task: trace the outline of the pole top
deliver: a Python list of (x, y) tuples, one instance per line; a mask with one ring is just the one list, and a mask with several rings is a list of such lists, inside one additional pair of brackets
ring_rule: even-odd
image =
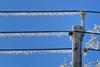
[(82, 28), (85, 29), (85, 15), (86, 15), (85, 11), (81, 10), (83, 11), (80, 11), (81, 23)]

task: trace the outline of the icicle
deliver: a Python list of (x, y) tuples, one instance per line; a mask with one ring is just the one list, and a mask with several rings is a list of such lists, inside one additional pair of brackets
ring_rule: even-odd
[(40, 12), (36, 13), (34, 12), (24, 13), (26, 12), (22, 12), (20, 13), (0, 13), (0, 16), (56, 16), (54, 15), (58, 16), (59, 14), (59, 16), (68, 15), (76, 15), (80, 13), (78, 12), (44, 12), (46, 13)]
[(0, 54), (26, 54), (24, 55), (32, 54), (32, 51), (0, 51)]
[(87, 55), (86, 51), (84, 54), (83, 52), (84, 56), (88, 56)]
[(56, 37), (64, 36), (65, 35), (66, 37), (67, 33), (61, 32), (57, 33), (59, 32), (53, 32), (51, 33), (0, 33), (0, 37), (8, 37), (19, 36), (17, 37), (22, 36), (40, 36), (38, 37), (44, 36), (48, 36), (46, 37), (51, 36), (58, 36)]
[(29, 51), (21, 50), (23, 51), (19, 50), (21, 51), (16, 51), (12, 50), (14, 51), (0, 51), (0, 54), (26, 54), (24, 55), (33, 54), (62, 54), (71, 53), (73, 51), (69, 50), (42, 50), (38, 51), (32, 50), (34, 51), (30, 50)]

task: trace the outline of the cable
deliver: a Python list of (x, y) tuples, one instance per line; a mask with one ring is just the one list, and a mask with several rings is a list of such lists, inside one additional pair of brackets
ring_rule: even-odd
[[(0, 49), (0, 51), (39, 51), (52, 50), (72, 50), (72, 48), (32, 48), (30, 49)], [(100, 51), (100, 49), (89, 49), (91, 48), (87, 49), (88, 50), (96, 51)]]
[(77, 10), (57, 10), (59, 11), (55, 10), (52, 10), (48, 11), (0, 11), (0, 16), (56, 16), (60, 15), (58, 16), (71, 15), (76, 15), (82, 13), (80, 12), (91, 13), (100, 13), (99, 11), (91, 11)]
[(58, 11), (0, 11), (0, 16), (54, 16), (58, 15), (62, 16), (63, 15), (75, 15), (80, 13), (76, 12), (72, 12)]
[(0, 49), (0, 54), (26, 54), (24, 55), (29, 54), (60, 54), (63, 53), (61, 54), (71, 53), (71, 48), (38, 48), (40, 49), (34, 48), (36, 49)]
[(15, 33), (66, 33), (73, 32), (71, 33), (75, 32), (82, 33), (91, 34), (100, 35), (99, 31), (98, 33), (96, 32), (83, 31), (0, 31), (0, 34), (5, 34), (9, 33), (8, 34), (13, 33), (17, 34)]
[[(0, 51), (34, 51), (35, 49), (35, 51), (48, 50), (72, 50), (72, 48), (34, 48), (32, 49), (0, 49)], [(100, 51), (100, 49), (91, 49), (89, 48), (88, 50), (96, 51)]]
[(95, 32), (83, 31), (73, 31), (76, 32), (82, 33), (91, 34), (100, 35), (100, 33), (99, 32)]
[(63, 32), (71, 32), (69, 31), (1, 31), (0, 33), (49, 33), (58, 32), (56, 33)]
[(67, 35), (65, 36), (69, 35), (65, 32), (57, 31), (2, 31), (4, 32), (0, 32), (0, 37), (6, 37), (11, 36), (9, 37), (14, 36), (40, 36), (38, 37), (44, 36), (48, 36), (46, 37), (51, 36), (56, 36), (57, 37)]
[(96, 49), (90, 48), (83, 48), (83, 50), (82, 48), (83, 52), (87, 52), (88, 50), (93, 51), (100, 51), (100, 49)]
[(84, 11), (82, 12), (92, 13), (96, 13), (100, 14), (100, 11)]
[(89, 49), (87, 50), (96, 51), (100, 51), (100, 49)]
[(33, 49), (0, 49), (0, 51), (34, 51), (35, 49), (35, 51), (48, 50), (71, 50), (71, 48), (41, 48), (37, 49), (35, 48)]
[(42, 11), (44, 10), (40, 11), (35, 11), (31, 10), (33, 11), (0, 11), (0, 13), (41, 13), (39, 12), (46, 13), (44, 12), (48, 13), (51, 12), (49, 13), (54, 12), (81, 12), (94, 13), (100, 13), (100, 11), (94, 11), (82, 10), (50, 10)]
[(45, 13), (54, 12), (81, 12), (78, 10), (51, 10), (47, 11), (0, 11), (0, 13), (24, 13), (22, 12), (27, 13), (40, 13), (40, 12), (44, 13), (47, 12)]
[[(40, 49), (34, 48), (36, 49), (0, 49), (0, 54), (26, 54), (24, 55), (33, 54), (62, 54), (60, 53), (64, 54), (68, 53), (72, 53), (72, 48), (38, 48)], [(100, 51), (100, 50), (90, 49), (87, 50), (99, 51)]]

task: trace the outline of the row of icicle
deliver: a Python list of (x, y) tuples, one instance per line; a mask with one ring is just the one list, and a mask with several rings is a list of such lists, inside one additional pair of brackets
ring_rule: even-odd
[(32, 12), (27, 13), (23, 12), (19, 13), (15, 12), (17, 13), (11, 13), (13, 12), (9, 13), (0, 13), (0, 16), (59, 16), (72, 15), (76, 15), (80, 13), (78, 12), (44, 12), (46, 13), (40, 12), (36, 13)]

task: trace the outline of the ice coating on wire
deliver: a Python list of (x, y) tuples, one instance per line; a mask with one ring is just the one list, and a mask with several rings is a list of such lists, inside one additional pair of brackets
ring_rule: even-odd
[(0, 51), (0, 54), (26, 54), (24, 55), (33, 54), (62, 54), (71, 53), (73, 51), (69, 50), (43, 50), (37, 51), (33, 50), (32, 52), (32, 50), (26, 51), (24, 50), (16, 51), (12, 50), (14, 51)]
[(65, 36), (69, 33), (63, 32), (52, 32), (50, 33), (0, 33), (0, 37), (10, 37), (19, 36), (17, 37), (22, 36), (37, 36), (39, 37), (44, 36), (48, 36), (46, 37), (51, 36), (55, 36), (60, 37), (61, 36)]
[(26, 13), (24, 12), (19, 13), (15, 12), (17, 13), (0, 13), (0, 16), (57, 16), (70, 15), (76, 15), (80, 13), (78, 12), (37, 12), (39, 13), (33, 12)]

